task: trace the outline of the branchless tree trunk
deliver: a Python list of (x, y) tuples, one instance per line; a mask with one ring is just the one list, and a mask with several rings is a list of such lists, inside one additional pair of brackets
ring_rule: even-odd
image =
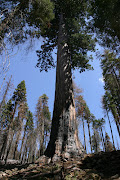
[(113, 147), (115, 151), (115, 144), (113, 134), (112, 128), (109, 116), (108, 112), (107, 110), (107, 115), (109, 123), (111, 133), (113, 146)]
[(82, 118), (82, 122), (83, 128), (84, 140), (84, 148), (86, 152), (86, 141), (85, 130), (85, 126), (83, 116)]
[(75, 110), (75, 106), (73, 94), (73, 88), (72, 77), (70, 61), (70, 55), (67, 43), (67, 34), (65, 30), (65, 25), (63, 20), (63, 16), (61, 13), (60, 18), (59, 30), (58, 39), (58, 48), (57, 59), (56, 80), (56, 85), (55, 96), (54, 107), (51, 132), (50, 139), (47, 148), (45, 152), (45, 155), (49, 157), (59, 157), (66, 154), (71, 156), (75, 155), (82, 154), (84, 150), (78, 138), (78, 132), (76, 118)]
[(25, 124), (24, 131), (22, 141), (20, 150), (19, 159), (20, 161), (21, 159), (22, 151), (25, 140), (26, 132), (25, 134), (26, 130), (26, 126)]
[(0, 151), (0, 159), (4, 159), (5, 151), (7, 146), (8, 138), (8, 133), (7, 131), (4, 135), (3, 143)]
[(103, 127), (100, 127), (101, 134), (101, 138), (103, 149), (103, 151), (106, 151), (105, 140), (103, 133)]
[[(13, 136), (13, 132), (12, 132), (14, 117), (16, 112), (17, 104), (16, 102), (15, 104), (15, 109), (14, 107), (12, 118), (10, 123), (7, 129), (7, 133), (3, 143), (3, 145), (1, 149), (0, 155), (0, 159), (2, 156), (2, 159), (6, 159), (7, 162), (7, 159), (11, 146)], [(10, 132), (11, 134), (11, 139), (9, 143)], [(7, 150), (7, 155), (5, 155), (5, 151)], [(7, 147), (8, 145), (8, 149)]]
[(44, 120), (45, 122), (44, 118), (42, 122), (41, 121), (41, 125), (40, 130), (41, 128), (40, 133), (40, 155), (41, 157), (44, 153)]
[(89, 139), (91, 151), (92, 154), (92, 143), (91, 136), (90, 127), (90, 123), (88, 119), (87, 118), (87, 123), (89, 136)]
[(19, 141), (21, 134), (21, 130), (19, 130), (16, 136), (15, 145), (13, 155), (13, 159), (17, 159), (17, 157), (15, 156), (17, 156), (16, 152), (17, 154), (17, 149)]
[(1, 109), (3, 105), (5, 102), (6, 97), (9, 89), (10, 87), (12, 75), (9, 80), (9, 82), (7, 82), (7, 86), (5, 90), (5, 92), (3, 96), (3, 98), (0, 104), (0, 112), (1, 114)]

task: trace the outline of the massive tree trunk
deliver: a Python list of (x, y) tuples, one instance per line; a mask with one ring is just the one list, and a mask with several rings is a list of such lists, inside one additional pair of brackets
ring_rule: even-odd
[(67, 43), (67, 34), (65, 30), (65, 25), (63, 20), (63, 16), (61, 13), (60, 18), (59, 30), (58, 39), (58, 45), (57, 60), (56, 79), (56, 83), (55, 98), (53, 115), (51, 133), (49, 142), (47, 148), (45, 152), (45, 155), (49, 157), (53, 157), (55, 154), (58, 158), (59, 157), (64, 154), (64, 156), (69, 153), (70, 156), (78, 155), (82, 154), (84, 150), (78, 138), (78, 133), (75, 110), (75, 106), (73, 94), (73, 88), (72, 77), (70, 61), (70, 55)]

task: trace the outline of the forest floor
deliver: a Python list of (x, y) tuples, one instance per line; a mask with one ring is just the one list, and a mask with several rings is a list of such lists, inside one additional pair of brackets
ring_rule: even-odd
[(114, 180), (120, 180), (120, 151), (113, 151), (111, 152), (101, 152), (97, 154), (89, 154), (85, 155), (82, 159), (78, 158), (69, 160), (64, 159), (63, 161), (52, 162), (46, 163), (42, 161), (37, 161), (37, 162), (33, 164), (15, 165), (1, 165), (0, 168), (0, 179), (3, 180), (25, 180), (29, 179), (40, 180)]

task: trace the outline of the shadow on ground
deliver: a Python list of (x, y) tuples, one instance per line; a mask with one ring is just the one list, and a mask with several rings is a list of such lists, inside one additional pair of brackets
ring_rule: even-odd
[(120, 151), (114, 151), (110, 152), (101, 152), (97, 154), (91, 154), (85, 155), (85, 157), (81, 160), (80, 158), (72, 159), (68, 161), (66, 160), (55, 162), (56, 163), (51, 162), (48, 164), (43, 164), (39, 162), (35, 164), (15, 165), (4, 166), (0, 170), (0, 174), (3, 173), (3, 175), (0, 179), (9, 180), (24, 180), (28, 179), (45, 180), (73, 180), (111, 180), (113, 179), (120, 180)]
[(102, 176), (103, 180), (104, 178), (107, 179), (118, 179), (120, 176), (120, 150), (116, 151), (108, 152), (101, 152), (97, 154), (95, 154), (87, 155), (84, 159), (83, 161), (82, 159), (82, 164), (79, 166), (80, 168), (85, 170), (86, 169), (90, 169), (95, 170), (98, 174)]

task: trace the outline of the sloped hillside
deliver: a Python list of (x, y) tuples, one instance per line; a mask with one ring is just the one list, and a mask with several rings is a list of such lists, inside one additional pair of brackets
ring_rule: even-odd
[(49, 180), (65, 180), (95, 180), (111, 180), (113, 179), (120, 180), (120, 151), (113, 151), (111, 152), (101, 152), (98, 154), (93, 154), (85, 155), (84, 158), (75, 158), (70, 160), (64, 159), (61, 161), (53, 162), (49, 162), (45, 163), (45, 158), (44, 156), (38, 160), (35, 164), (15, 165), (1, 165), (0, 170), (0, 179), (7, 180), (24, 180), (28, 179)]

